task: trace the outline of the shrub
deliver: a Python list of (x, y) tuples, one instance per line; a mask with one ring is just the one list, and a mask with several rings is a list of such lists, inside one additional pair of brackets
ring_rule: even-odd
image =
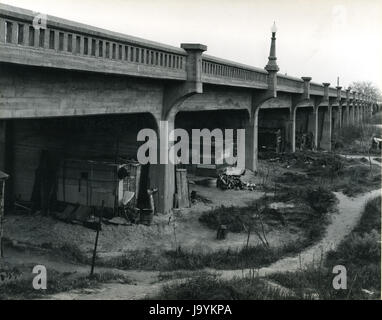
[(334, 194), (330, 191), (322, 187), (319, 187), (316, 189), (307, 188), (305, 199), (310, 206), (312, 208), (320, 215), (321, 215), (328, 212), (331, 207), (332, 207), (336, 200), (336, 198)]
[(208, 274), (189, 279), (183, 283), (179, 283), (163, 287), (158, 296), (152, 299), (165, 300), (256, 300), (279, 299), (289, 299), (293, 298), (284, 293), (279, 288), (271, 288), (267, 283), (267, 282), (257, 277), (246, 277), (229, 280), (220, 279), (219, 275), (213, 274)]
[(222, 206), (216, 209), (203, 213), (199, 219), (199, 221), (207, 226), (212, 229), (216, 230), (222, 225), (226, 225), (230, 232), (238, 233), (244, 231), (246, 226), (251, 224), (254, 217), (258, 210), (255, 205), (242, 208), (234, 207), (226, 207)]

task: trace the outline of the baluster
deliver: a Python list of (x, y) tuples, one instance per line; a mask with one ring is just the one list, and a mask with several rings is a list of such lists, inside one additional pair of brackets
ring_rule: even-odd
[(44, 41), (44, 48), (49, 49), (50, 47), (49, 42), (50, 44), (50, 29), (46, 28), (45, 30)]
[(26, 24), (24, 27), (24, 40), (23, 44), (26, 46), (27, 46), (31, 45), (29, 44), (30, 34), (30, 26)]
[(91, 38), (87, 37), (83, 37), (83, 49), (82, 53), (85, 55), (90, 56), (91, 48), (89, 39)]
[(67, 33), (64, 33), (63, 42), (63, 50), (64, 52), (68, 52), (69, 46), (70, 37), (69, 36)]
[(6, 35), (5, 20), (2, 18), (0, 18), (0, 41), (1, 43), (5, 43)]
[(24, 33), (25, 25), (23, 24), (17, 24), (18, 31), (17, 36), (17, 44), (22, 45), (24, 44)]
[(100, 49), (100, 44), (98, 40), (96, 39), (94, 39), (95, 43), (95, 50), (94, 54), (95, 52), (95, 57), (99, 57)]
[(54, 31), (54, 50), (59, 51), (59, 33), (58, 31)]
[(40, 43), (40, 31), (39, 29), (35, 29), (34, 27), (34, 47), (38, 48)]
[[(79, 38), (79, 43), (77, 39), (76, 44), (76, 53), (82, 55), (86, 54), (85, 53), (85, 38), (81, 36)], [(78, 49), (77, 47), (78, 45)], [(77, 38), (78, 40), (78, 37)]]
[(102, 58), (106, 58), (106, 41), (103, 41), (102, 44)]
[(118, 52), (119, 56), (119, 60), (124, 60), (124, 52), (122, 44), (121, 46), (120, 44), (118, 48), (119, 51)]
[(18, 24), (16, 22), (12, 22), (12, 42), (13, 44), (17, 44), (18, 42)]

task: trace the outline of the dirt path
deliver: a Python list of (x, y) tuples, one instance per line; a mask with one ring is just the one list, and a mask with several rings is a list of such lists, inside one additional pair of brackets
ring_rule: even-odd
[[(340, 155), (343, 157), (349, 159), (360, 159), (364, 158), (368, 160), (369, 160), (369, 156), (361, 155)], [(382, 163), (374, 159), (375, 158), (378, 156), (372, 155), (370, 156), (370, 160), (373, 165), (378, 165), (376, 166), (382, 167)]]
[[(360, 218), (366, 202), (376, 197), (381, 194), (381, 190), (376, 190), (351, 199), (341, 193), (335, 193), (339, 201), (338, 208), (338, 214), (334, 215), (325, 235), (321, 241), (315, 245), (305, 250), (298, 255), (293, 257), (282, 259), (268, 267), (258, 270), (259, 276), (265, 276), (272, 273), (294, 271), (324, 257), (328, 251), (336, 248), (344, 238), (344, 237), (350, 233), (357, 224)], [(76, 300), (99, 299), (129, 300), (140, 299), (156, 294), (164, 283), (159, 283), (157, 280), (159, 273), (155, 272), (124, 271), (126, 275), (137, 281), (138, 285), (114, 284), (105, 284), (99, 289), (95, 289), (77, 292), (75, 291), (51, 296), (52, 299), (72, 299)], [(208, 269), (207, 271), (220, 273), (223, 279), (231, 279), (235, 277), (240, 277), (254, 271), (252, 270), (216, 270)]]

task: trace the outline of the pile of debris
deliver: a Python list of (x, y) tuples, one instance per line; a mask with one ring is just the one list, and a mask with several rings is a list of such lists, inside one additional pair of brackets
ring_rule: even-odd
[(241, 180), (239, 176), (232, 176), (225, 174), (220, 174), (217, 181), (217, 187), (223, 190), (229, 190), (227, 189), (238, 190), (243, 190), (244, 188), (244, 184)]
[(222, 190), (247, 190), (254, 191), (256, 187), (256, 184), (250, 183), (244, 183), (241, 178), (245, 173), (245, 169), (234, 168), (228, 167), (223, 172), (219, 174), (217, 181), (217, 187), (221, 189)]

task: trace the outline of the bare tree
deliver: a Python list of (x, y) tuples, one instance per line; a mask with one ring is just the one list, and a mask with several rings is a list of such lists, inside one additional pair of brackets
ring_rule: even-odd
[(365, 95), (370, 96), (374, 99), (376, 99), (380, 100), (382, 97), (382, 95), (380, 89), (371, 82), (363, 81), (357, 81), (359, 82), (354, 82), (350, 85), (351, 89)]

